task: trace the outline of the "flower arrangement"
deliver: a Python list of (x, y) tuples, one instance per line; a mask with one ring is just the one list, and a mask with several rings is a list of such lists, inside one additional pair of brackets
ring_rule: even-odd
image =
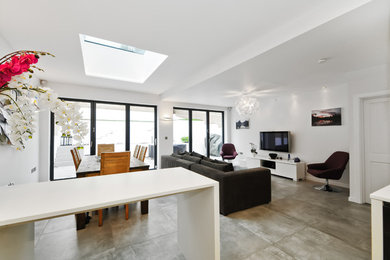
[(55, 115), (57, 125), (61, 126), (62, 133), (72, 137), (79, 143), (75, 145), (79, 145), (82, 139), (87, 133), (87, 127), (85, 123), (81, 122), (81, 114), (77, 105), (62, 101), (58, 97), (51, 89), (39, 86), (35, 86), (32, 82), (32, 76), (35, 70), (44, 71), (35, 65), (41, 56), (54, 56), (48, 52), (30, 51), (18, 51), (8, 54), (0, 59), (0, 144), (12, 144), (18, 150), (23, 150), (27, 141), (32, 138), (35, 131), (35, 114), (42, 108), (48, 107)]

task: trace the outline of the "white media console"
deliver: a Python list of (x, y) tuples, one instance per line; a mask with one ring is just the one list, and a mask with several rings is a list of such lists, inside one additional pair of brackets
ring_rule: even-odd
[(277, 159), (272, 159), (264, 157), (259, 156), (251, 157), (247, 156), (247, 167), (249, 168), (262, 167), (270, 169), (271, 174), (289, 178), (293, 179), (295, 181), (305, 179), (306, 167), (306, 163), (302, 162), (295, 163), (293, 160)]

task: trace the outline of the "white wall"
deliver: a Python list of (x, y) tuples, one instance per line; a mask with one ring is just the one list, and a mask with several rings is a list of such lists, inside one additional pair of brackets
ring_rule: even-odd
[[(174, 103), (161, 100), (160, 96), (151, 94), (146, 94), (113, 89), (95, 88), (87, 86), (73, 85), (61, 83), (50, 82), (45, 86), (53, 89), (60, 97), (69, 98), (73, 98), (93, 100), (118, 102), (153, 105), (157, 105), (158, 131), (157, 140), (158, 138), (158, 159), (162, 155), (173, 153), (173, 135), (172, 120), (163, 120), (164, 115), (168, 115), (172, 118), (173, 107), (176, 106), (181, 107), (219, 110), (225, 112), (225, 143), (230, 139), (230, 128), (227, 124), (228, 111), (226, 107), (222, 107), (199, 105), (184, 103)], [(40, 152), (41, 156), (40, 163), (46, 167), (42, 167), (40, 180), (44, 181), (49, 179), (49, 168), (45, 166), (49, 164), (49, 150), (50, 138), (48, 129), (50, 121), (48, 118), (49, 114), (43, 115), (41, 112), (41, 122), (42, 136), (40, 139), (40, 145), (42, 148)], [(160, 164), (160, 160), (158, 160), (158, 167)]]
[[(16, 185), (26, 183), (34, 182), (38, 182), (39, 176), (38, 174), (39, 170), (38, 165), (39, 167), (39, 135), (38, 131), (34, 135), (33, 139), (28, 142), (24, 151), (17, 151), (12, 147), (8, 145), (0, 145), (0, 186), (8, 185), (11, 181)], [(31, 173), (31, 169), (35, 167), (38, 169), (33, 173)]]
[[(11, 182), (16, 184), (14, 185), (33, 182), (37, 182), (39, 178), (39, 121), (37, 121), (37, 131), (34, 135), (32, 140), (28, 142), (25, 151), (17, 151), (9, 145), (0, 145), (0, 186), (8, 185)], [(0, 57), (12, 51), (12, 49), (0, 33)], [(35, 167), (37, 170), (33, 173), (31, 173), (31, 169)]]
[[(250, 118), (250, 129), (235, 129), (235, 122), (240, 119), (245, 119), (238, 115), (234, 107), (232, 113), (232, 140), (239, 152), (243, 152), (246, 155), (250, 155), (250, 142), (255, 143), (259, 148), (259, 131), (290, 131), (292, 138), (292, 142), (291, 157), (298, 157), (303, 161), (309, 163), (325, 161), (334, 151), (349, 151), (349, 134), (348, 132), (350, 123), (349, 116), (348, 85), (341, 85), (324, 89), (318, 88), (314, 91), (292, 94), (269, 98), (259, 98), (260, 109), (255, 115)], [(342, 107), (342, 126), (335, 126), (311, 127), (311, 110), (318, 109), (335, 108)], [(349, 183), (349, 170), (347, 169), (340, 180), (331, 182), (337, 185), (348, 187)], [(270, 151), (258, 151), (259, 154), (267, 156)], [(287, 153), (277, 153), (287, 159)], [(307, 175), (307, 177), (319, 181), (324, 181)]]

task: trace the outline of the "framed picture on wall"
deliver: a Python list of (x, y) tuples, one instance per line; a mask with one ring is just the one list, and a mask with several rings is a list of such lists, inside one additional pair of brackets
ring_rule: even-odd
[(332, 108), (330, 109), (312, 110), (312, 115), (311, 113), (312, 121), (312, 126), (331, 126), (340, 125), (342, 124), (341, 117), (341, 108)]
[(236, 129), (249, 129), (249, 120), (242, 120), (244, 121), (238, 120), (236, 123)]

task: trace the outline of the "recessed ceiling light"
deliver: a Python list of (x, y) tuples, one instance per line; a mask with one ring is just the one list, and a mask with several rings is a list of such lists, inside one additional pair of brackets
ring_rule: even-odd
[(326, 62), (331, 58), (322, 58), (318, 60), (318, 63), (321, 64)]
[(144, 83), (165, 60), (168, 56), (167, 55), (145, 50), (131, 46), (102, 39), (86, 35), (80, 34), (80, 41), (84, 63), (85, 75), (90, 76), (140, 83)]

